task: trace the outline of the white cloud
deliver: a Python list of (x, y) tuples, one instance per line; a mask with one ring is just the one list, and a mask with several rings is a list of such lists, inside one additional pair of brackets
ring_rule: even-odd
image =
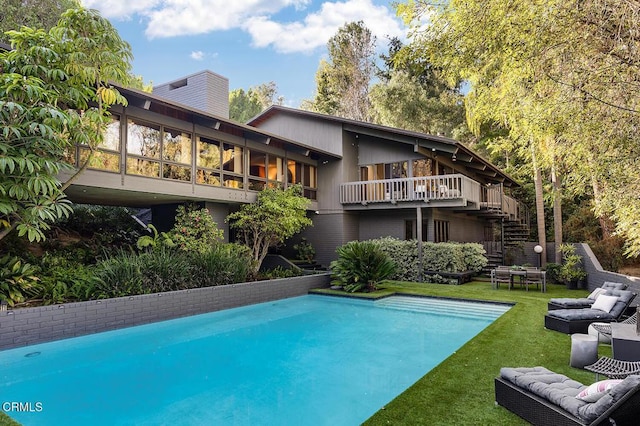
[(368, 28), (380, 39), (388, 35), (404, 37), (404, 32), (399, 21), (387, 6), (375, 6), (372, 0), (349, 0), (321, 2), (320, 10), (306, 15), (303, 20), (284, 23), (276, 21), (274, 16), (292, 7), (299, 13), (307, 9), (314, 2), (310, 0), (112, 0), (82, 0), (83, 6), (98, 9), (105, 17), (119, 19), (130, 19), (136, 14), (147, 24), (145, 33), (150, 39), (199, 34), (240, 28), (251, 35), (253, 45), (257, 47), (271, 47), (282, 53), (301, 52), (308, 52), (325, 45), (328, 40), (339, 28), (348, 22), (363, 20)]
[(162, 4), (162, 0), (86, 0), (80, 0), (83, 7), (90, 9), (96, 9), (100, 11), (101, 15), (107, 18), (130, 19), (133, 15), (138, 14), (144, 15), (155, 7)]
[(340, 27), (349, 22), (362, 20), (365, 24), (378, 39), (382, 39), (388, 36), (396, 36), (404, 38), (405, 32), (391, 10), (384, 6), (375, 6), (371, 0), (347, 0), (340, 2), (325, 2), (317, 13), (308, 14), (303, 22), (295, 22), (284, 24), (276, 22), (264, 16), (259, 16), (248, 19), (242, 27), (252, 36), (254, 45), (258, 47), (265, 47), (271, 45), (278, 51), (285, 53), (298, 52), (308, 52), (326, 44), (329, 38), (335, 34)]
[(190, 57), (195, 60), (200, 61), (204, 58), (204, 53), (201, 51), (193, 51), (192, 53), (191, 51)]

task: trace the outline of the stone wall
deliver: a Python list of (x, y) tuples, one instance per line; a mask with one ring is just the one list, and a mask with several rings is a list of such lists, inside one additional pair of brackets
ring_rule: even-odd
[(171, 292), (90, 301), (12, 310), (0, 312), (0, 350), (12, 348), (154, 322), (210, 312), (236, 307), (303, 295), (313, 288), (327, 287), (331, 278), (327, 273), (273, 280), (252, 282)]

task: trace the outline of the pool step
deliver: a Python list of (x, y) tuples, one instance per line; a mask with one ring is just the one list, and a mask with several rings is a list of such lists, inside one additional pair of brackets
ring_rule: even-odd
[(438, 314), (444, 314), (467, 317), (489, 319), (496, 319), (511, 307), (507, 305), (472, 302), (464, 302), (445, 299), (408, 297), (398, 296), (393, 296), (377, 300), (374, 306), (390, 309)]

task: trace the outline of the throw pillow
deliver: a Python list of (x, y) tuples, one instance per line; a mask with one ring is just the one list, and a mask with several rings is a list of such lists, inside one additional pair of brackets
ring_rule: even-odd
[(586, 402), (595, 402), (604, 395), (608, 392), (616, 385), (622, 381), (622, 379), (609, 379), (594, 383), (583, 390), (575, 397)]
[(598, 296), (606, 292), (606, 289), (605, 289), (601, 287), (597, 288), (587, 296), (588, 299), (592, 299), (594, 300), (598, 298)]
[(609, 313), (615, 304), (618, 300), (618, 297), (614, 296), (604, 295), (600, 295), (596, 300), (591, 307), (593, 309), (598, 309)]

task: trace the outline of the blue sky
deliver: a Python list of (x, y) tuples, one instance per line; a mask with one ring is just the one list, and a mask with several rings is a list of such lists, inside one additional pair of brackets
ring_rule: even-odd
[(278, 94), (284, 97), (286, 105), (297, 107), (303, 99), (312, 99), (315, 86), (315, 74), (320, 60), (326, 53), (326, 42), (344, 23), (362, 20), (377, 38), (380, 52), (386, 51), (386, 39), (388, 35), (405, 38), (406, 28), (397, 17), (390, 0), (336, 0), (330, 1), (308, 0), (80, 0), (85, 7), (96, 9), (116, 27), (121, 37), (131, 44), (134, 53), (133, 72), (154, 85), (165, 83), (207, 69), (229, 78), (230, 90), (241, 88), (245, 89), (272, 81), (278, 85)]

